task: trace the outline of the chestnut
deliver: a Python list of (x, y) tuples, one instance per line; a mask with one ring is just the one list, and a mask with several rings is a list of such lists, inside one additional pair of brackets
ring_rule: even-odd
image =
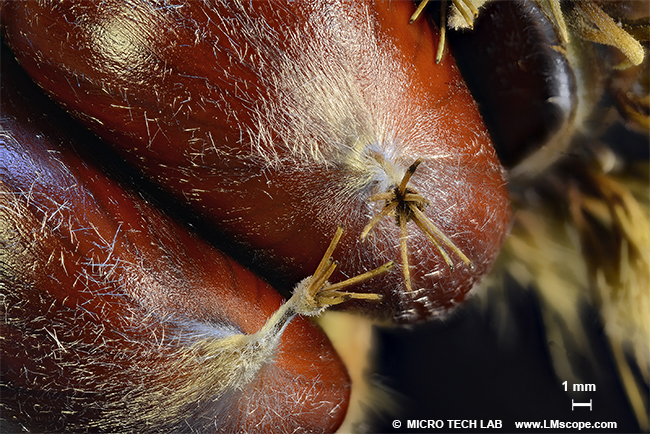
[[(116, 181), (119, 172), (106, 173), (102, 164), (105, 155), (94, 136), (83, 130), (34, 85), (10, 56), (10, 50), (2, 49), (1, 92), (2, 126), (0, 137), (0, 287), (2, 291), (1, 401), (3, 427), (32, 431), (135, 432), (256, 432), (335, 431), (345, 416), (351, 387), (347, 372), (323, 331), (302, 317), (292, 318), (302, 311), (258, 277), (161, 211), (142, 190), (135, 191), (124, 180)], [(328, 300), (339, 296), (333, 285), (325, 288)]]
[(340, 266), (333, 279), (340, 280), (372, 270), (391, 260), (399, 264), (389, 274), (360, 284), (357, 291), (383, 294), (382, 304), (356, 300), (342, 305), (378, 319), (411, 324), (443, 315), (460, 303), (491, 266), (507, 231), (510, 214), (503, 172), (475, 103), (450, 56), (435, 64), (437, 31), (424, 20), (408, 25), (414, 6), (411, 2), (330, 1), (281, 3), (260, 1), (246, 3), (178, 1), (165, 7), (146, 1), (126, 2), (114, 0), (99, 3), (67, 0), (55, 3), (5, 2), (2, 17), (6, 39), (31, 77), (78, 119), (108, 141), (132, 164), (248, 249), (267, 278), (294, 284), (309, 275), (316, 267), (337, 226), (347, 228), (339, 246)]

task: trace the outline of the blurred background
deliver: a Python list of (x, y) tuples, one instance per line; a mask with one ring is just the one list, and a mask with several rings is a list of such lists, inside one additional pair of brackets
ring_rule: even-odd
[[(555, 2), (517, 1), (429, 2), (420, 19), (448, 22), (445, 49), (453, 54), (478, 103), (503, 164), (507, 167), (514, 210), (513, 228), (492, 274), (476, 297), (442, 322), (401, 330), (377, 329), (377, 366), (374, 379), (394, 390), (395, 412), (382, 415), (368, 430), (375, 432), (403, 432), (408, 419), (444, 419), (458, 419), (503, 421), (501, 432), (516, 432), (514, 421), (566, 421), (617, 422), (616, 432), (648, 432), (648, 346), (650, 342), (649, 267), (650, 242), (648, 173), (650, 82), (647, 59), (650, 9), (647, 3), (636, 1)], [(467, 19), (457, 8), (472, 2), (479, 12), (476, 20)], [(594, 391), (572, 392), (572, 384), (596, 385)], [(626, 35), (614, 35), (604, 22), (612, 21)], [(592, 402), (593, 412), (585, 407), (572, 408), (572, 402)], [(392, 419), (401, 419), (402, 429), (393, 429)], [(640, 50), (642, 61), (633, 58)], [(471, 432), (491, 430), (467, 429)]]

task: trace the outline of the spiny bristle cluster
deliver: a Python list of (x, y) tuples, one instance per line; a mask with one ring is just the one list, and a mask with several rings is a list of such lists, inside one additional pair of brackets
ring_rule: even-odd
[(367, 201), (385, 201), (385, 207), (371, 219), (362, 232), (360, 237), (363, 241), (375, 225), (386, 216), (393, 215), (400, 230), (400, 248), (404, 278), (407, 291), (412, 291), (409, 266), (407, 241), (408, 235), (407, 223), (412, 220), (434, 245), (443, 257), (450, 270), (455, 269), (452, 261), (444, 246), (448, 247), (462, 259), (468, 267), (473, 268), (473, 264), (461, 250), (424, 214), (423, 209), (430, 203), (427, 199), (419, 194), (412, 188), (408, 187), (409, 181), (423, 160), (419, 159), (408, 168), (399, 185), (391, 187), (389, 191), (371, 196)]
[(392, 268), (393, 263), (389, 262), (375, 269), (337, 283), (330, 284), (327, 280), (334, 272), (338, 264), (331, 256), (335, 249), (343, 233), (343, 228), (339, 226), (334, 237), (321, 261), (313, 275), (305, 279), (298, 284), (291, 298), (287, 303), (296, 313), (308, 316), (316, 315), (330, 306), (342, 303), (351, 299), (376, 300), (381, 300), (382, 296), (378, 294), (341, 291), (341, 289), (364, 281), (386, 272)]

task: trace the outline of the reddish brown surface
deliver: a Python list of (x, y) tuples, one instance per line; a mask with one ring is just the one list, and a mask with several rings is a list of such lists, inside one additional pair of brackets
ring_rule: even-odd
[(92, 163), (95, 138), (83, 132), (29, 81), (5, 49), (2, 54), (2, 130), (0, 137), (0, 246), (3, 319), (0, 325), (2, 368), (2, 418), (18, 421), (33, 431), (86, 430), (156, 432), (214, 426), (227, 430), (266, 431), (304, 429), (328, 432), (336, 429), (346, 412), (350, 386), (346, 370), (322, 331), (306, 320), (296, 317), (283, 334), (276, 359), (263, 368), (250, 385), (209, 402), (191, 402), (177, 416), (170, 411), (161, 419), (148, 415), (152, 407), (165, 405), (162, 395), (177, 403), (185, 397), (177, 389), (182, 381), (208, 388), (212, 385), (200, 376), (200, 364), (171, 367), (199, 330), (208, 338), (216, 338), (225, 327), (245, 333), (255, 333), (281, 304), (281, 296), (262, 280), (170, 219), (136, 193), (124, 188)]
[[(201, 2), (178, 2), (178, 7), (158, 8), (146, 2), (60, 2), (56, 3), (12, 2), (5, 4), (4, 22), (6, 38), (29, 74), (86, 125), (113, 143), (131, 163), (250, 249), (270, 275), (293, 283), (313, 272), (337, 225), (345, 224), (347, 231), (336, 255), (342, 269), (332, 280), (361, 273), (392, 259), (399, 262), (399, 230), (388, 217), (361, 243), (359, 233), (383, 204), (367, 202), (367, 198), (399, 181), (407, 167), (418, 158), (424, 159), (411, 184), (432, 202), (425, 212), (476, 265), (470, 270), (452, 253), (456, 268), (452, 273), (431, 243), (410, 223), (409, 249), (414, 291), (406, 294), (400, 265), (384, 277), (365, 284), (355, 290), (384, 293), (383, 303), (348, 303), (343, 305), (407, 323), (429, 319), (458, 304), (491, 266), (505, 234), (510, 212), (502, 172), (474, 103), (450, 57), (446, 56), (440, 66), (433, 63), (437, 36), (424, 19), (408, 26), (412, 2), (293, 2), (290, 6), (260, 1), (247, 4), (245, 11), (230, 11), (225, 5), (209, 9)], [(304, 150), (315, 144), (323, 153), (316, 157), (290, 150), (295, 145)], [(358, 140), (365, 146), (359, 156), (349, 151)]]

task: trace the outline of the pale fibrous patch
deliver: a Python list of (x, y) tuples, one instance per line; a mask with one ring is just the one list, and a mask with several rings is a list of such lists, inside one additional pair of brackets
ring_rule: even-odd
[(400, 249), (404, 278), (407, 291), (412, 291), (409, 266), (407, 241), (408, 235), (407, 223), (412, 220), (435, 246), (442, 256), (449, 268), (453, 271), (455, 267), (445, 248), (450, 249), (463, 260), (468, 267), (473, 268), (473, 264), (461, 250), (423, 213), (424, 208), (429, 204), (428, 200), (409, 187), (409, 181), (422, 161), (418, 159), (407, 170), (399, 185), (394, 185), (386, 192), (371, 196), (367, 201), (385, 201), (385, 207), (371, 219), (360, 235), (362, 241), (381, 219), (387, 216), (394, 216), (396, 225), (400, 228)]
[[(367, 221), (375, 212), (367, 199), (392, 190), (401, 182), (405, 169), (415, 160), (413, 148), (426, 149), (423, 159), (448, 164), (456, 158), (448, 149), (453, 146), (442, 132), (441, 113), (433, 109), (429, 101), (415, 99), (411, 90), (419, 85), (389, 38), (379, 40), (372, 12), (363, 13), (352, 21), (345, 11), (333, 8), (315, 11), (303, 24), (285, 29), (282, 44), (275, 33), (259, 32), (261, 23), (250, 17), (242, 17), (246, 22), (235, 35), (266, 54), (257, 59), (265, 98), (253, 97), (250, 108), (254, 122), (245, 127), (241, 140), (248, 143), (250, 151), (244, 157), (262, 169), (269, 183), (277, 183), (277, 174), (291, 174), (295, 184), (284, 188), (310, 190), (300, 196), (301, 206), (314, 214), (293, 214), (290, 220), (310, 218), (351, 223)], [(452, 269), (453, 264), (445, 249), (450, 247), (467, 265), (472, 263), (422, 211), (430, 199), (417, 195), (415, 187), (410, 184), (407, 204), (420, 204), (404, 207), (409, 217), (401, 220), (399, 240), (385, 225), (376, 226), (373, 239), (362, 247), (387, 261), (395, 241), (400, 242), (407, 289), (411, 289), (405, 245), (406, 241), (405, 225), (408, 220), (418, 224)], [(436, 186), (452, 176), (449, 172), (428, 171), (419, 181), (422, 185)], [(315, 181), (324, 172), (333, 174), (331, 179)], [(358, 267), (363, 268), (367, 260), (359, 257)], [(452, 202), (452, 197), (441, 197), (441, 201)]]
[[(258, 332), (251, 334), (238, 333), (235, 328), (224, 325), (205, 325), (196, 323), (188, 328), (195, 331), (194, 336), (195, 342), (189, 345), (187, 340), (193, 336), (184, 330), (174, 339), (183, 344), (172, 358), (168, 369), (172, 372), (195, 371), (193, 375), (175, 379), (174, 394), (168, 397), (161, 395), (154, 398), (161, 400), (157, 406), (149, 410), (149, 423), (158, 419), (168, 422), (171, 415), (183, 413), (187, 406), (207, 405), (206, 417), (216, 417), (207, 408), (216, 409), (225, 416), (222, 400), (227, 408), (232, 405), (226, 395), (238, 392), (250, 386), (263, 369), (273, 369), (270, 365), (275, 358), (282, 334), (295, 315), (318, 316), (329, 307), (353, 299), (359, 299), (375, 301), (381, 300), (381, 295), (375, 294), (347, 292), (342, 289), (379, 275), (391, 269), (393, 263), (387, 263), (376, 269), (337, 283), (331, 283), (327, 280), (333, 273), (337, 265), (332, 255), (343, 233), (343, 228), (339, 227), (330, 245), (313, 275), (298, 283), (291, 298), (278, 309)], [(147, 406), (153, 396), (147, 394), (130, 399), (129, 405), (132, 409), (135, 405)]]
[[(214, 327), (204, 326), (199, 327), (205, 334), (196, 336), (198, 340), (186, 349), (180, 350), (169, 367), (171, 371), (183, 371), (189, 366), (193, 366), (203, 374), (189, 377), (177, 387), (171, 402), (160, 407), (168, 414), (170, 406), (181, 409), (186, 405), (212, 401), (231, 391), (237, 391), (249, 386), (264, 367), (274, 360), (282, 334), (292, 319), (297, 315), (314, 316), (320, 314), (330, 306), (342, 303), (350, 299), (381, 300), (381, 295), (375, 294), (347, 292), (342, 289), (384, 273), (392, 267), (392, 263), (387, 263), (377, 269), (334, 284), (327, 282), (338, 264), (331, 257), (343, 233), (343, 228), (339, 227), (330, 245), (315, 272), (296, 285), (292, 297), (275, 312), (258, 332), (251, 334), (238, 333), (231, 327), (218, 326), (220, 337), (215, 339)], [(197, 377), (201, 378), (200, 384), (195, 383)]]
[[(408, 142), (425, 139), (434, 141), (432, 125), (436, 115), (430, 111), (422, 111), (423, 101), (404, 104), (410, 90), (415, 86), (401, 58), (402, 54), (387, 40), (378, 41), (371, 12), (365, 12), (352, 23), (345, 10), (325, 9), (310, 14), (309, 20), (296, 27), (286, 27), (281, 39), (260, 26), (264, 25), (251, 17), (237, 17), (242, 20), (233, 36), (246, 41), (264, 55), (254, 56), (260, 68), (253, 68), (264, 88), (265, 98), (254, 97), (249, 104), (254, 124), (245, 128), (240, 140), (248, 143), (250, 152), (241, 156), (268, 170), (283, 171), (298, 167), (305, 171), (321, 168), (339, 168), (342, 172), (355, 175), (346, 179), (348, 191), (352, 195), (385, 177), (389, 185), (399, 179), (402, 166), (410, 164), (403, 155), (408, 153)], [(423, 126), (417, 130), (410, 127), (421, 121)], [(360, 46), (359, 40), (368, 41)], [(233, 59), (242, 62), (249, 59)]]
[[(14, 333), (21, 333), (25, 338), (14, 345), (21, 350), (30, 351), (38, 346), (40, 361), (19, 374), (40, 393), (60, 395), (67, 403), (67, 415), (93, 413), (84, 425), (75, 425), (74, 416), (66, 427), (115, 432), (148, 432), (152, 429), (179, 432), (194, 432), (212, 428), (225, 432), (242, 432), (252, 428), (241, 425), (251, 413), (263, 415), (280, 405), (301, 410), (309, 396), (282, 391), (283, 385), (297, 381), (273, 365), (283, 331), (296, 315), (315, 316), (331, 306), (352, 299), (381, 300), (378, 294), (346, 292), (345, 288), (388, 271), (393, 264), (388, 263), (374, 270), (337, 283), (327, 282), (337, 265), (332, 256), (344, 230), (339, 228), (316, 271), (297, 285), (293, 296), (272, 315), (258, 332), (246, 335), (226, 319), (211, 319), (203, 313), (190, 317), (193, 311), (175, 303), (186, 294), (182, 281), (188, 274), (176, 276), (158, 273), (160, 266), (174, 269), (177, 260), (172, 256), (167, 264), (123, 260), (124, 229), (120, 225), (113, 237), (102, 236), (100, 230), (85, 225), (84, 218), (70, 207), (61, 215), (37, 215), (51, 199), (36, 189), (28, 194), (13, 192), (0, 180), (0, 198), (4, 204), (0, 209), (0, 233), (7, 242), (0, 247), (0, 257), (9, 268), (9, 274), (0, 274), (5, 326)], [(81, 260), (84, 264), (69, 297), (79, 297), (76, 306), (40, 290), (34, 282), (55, 277), (42, 276), (42, 271), (65, 266), (58, 257), (73, 258), (81, 247), (76, 239), (91, 240), (94, 247)], [(68, 190), (75, 199), (88, 204), (93, 200), (80, 189), (73, 187)], [(41, 251), (43, 246), (57, 246), (50, 258)], [(34, 267), (20, 267), (13, 260), (34, 263)], [(153, 292), (165, 293), (154, 299), (140, 297)], [(119, 318), (104, 317), (104, 312), (120, 312)], [(195, 297), (201, 297), (195, 282), (190, 282)], [(58, 423), (61, 416), (54, 412), (51, 423)], [(71, 237), (68, 250), (65, 239), (68, 231)], [(51, 366), (57, 367), (62, 372), (52, 372)]]

